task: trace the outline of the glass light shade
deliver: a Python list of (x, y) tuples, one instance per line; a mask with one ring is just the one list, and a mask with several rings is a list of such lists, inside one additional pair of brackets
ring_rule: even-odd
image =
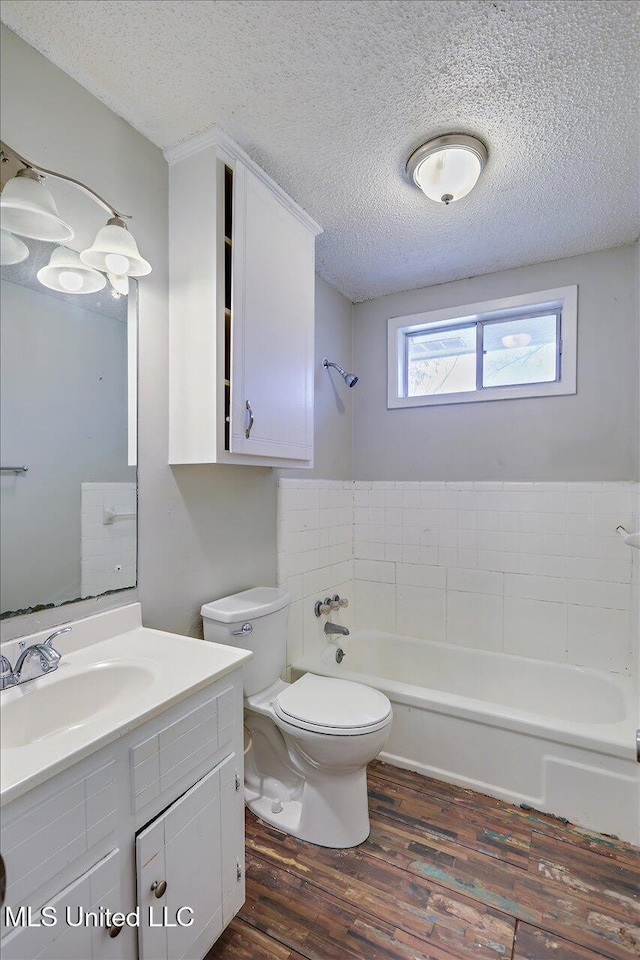
[(0, 232), (1, 243), (0, 250), (0, 265), (5, 266), (20, 263), (26, 259), (29, 254), (29, 250), (26, 244), (7, 230), (3, 229)]
[[(82, 262), (96, 269), (110, 273), (133, 277), (144, 276), (151, 272), (151, 265), (141, 257), (135, 240), (131, 233), (125, 227), (110, 221), (106, 226), (100, 229), (92, 246), (80, 254)], [(128, 268), (124, 271), (110, 269), (114, 261), (110, 258), (118, 258), (115, 262), (117, 266), (122, 267), (124, 258), (128, 259)]]
[(78, 253), (65, 247), (58, 247), (53, 251), (48, 265), (40, 269), (37, 274), (38, 279), (44, 286), (62, 293), (87, 294), (99, 291), (107, 284), (104, 275), (86, 265), (81, 261)]
[(431, 199), (446, 205), (467, 195), (476, 184), (488, 157), (488, 153), (484, 144), (476, 138), (465, 135), (446, 135), (425, 143), (413, 153), (407, 162), (407, 172), (419, 188)]
[(23, 176), (18, 175), (6, 183), (0, 198), (1, 224), (2, 228), (25, 237), (47, 241), (61, 242), (71, 239), (74, 235), (73, 229), (60, 218), (52, 195), (42, 182), (27, 175)]
[(113, 291), (119, 295), (128, 295), (129, 289), (129, 280), (128, 276), (119, 275), (108, 273), (107, 275)]

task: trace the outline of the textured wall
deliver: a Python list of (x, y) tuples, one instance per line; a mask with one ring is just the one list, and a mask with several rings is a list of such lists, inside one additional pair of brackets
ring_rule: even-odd
[[(638, 398), (637, 249), (634, 245), (392, 295), (357, 305), (354, 309), (354, 363), (362, 377), (354, 395), (354, 478), (366, 480), (615, 480), (638, 479)], [(392, 410), (387, 410), (387, 318), (563, 286), (578, 284), (578, 386), (576, 395)]]

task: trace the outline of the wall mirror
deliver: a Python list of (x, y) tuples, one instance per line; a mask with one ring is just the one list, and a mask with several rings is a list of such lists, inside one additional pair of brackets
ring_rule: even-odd
[(4, 618), (136, 586), (137, 476), (137, 286), (131, 282), (128, 295), (120, 295), (108, 284), (97, 292), (79, 295), (48, 289), (37, 277), (59, 244), (26, 238), (29, 254), (25, 260), (0, 268), (0, 356), (1, 360), (0, 485), (0, 616)]

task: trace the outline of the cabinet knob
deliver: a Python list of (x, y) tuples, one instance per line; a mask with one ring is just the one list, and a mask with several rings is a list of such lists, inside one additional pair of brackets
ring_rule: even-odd
[(110, 938), (116, 938), (122, 932), (123, 924), (118, 924), (112, 923), (107, 929), (108, 934)]
[(165, 880), (160, 881), (154, 881), (151, 886), (151, 891), (155, 892), (154, 893), (155, 897), (159, 899), (163, 897), (166, 892), (167, 888), (167, 884)]

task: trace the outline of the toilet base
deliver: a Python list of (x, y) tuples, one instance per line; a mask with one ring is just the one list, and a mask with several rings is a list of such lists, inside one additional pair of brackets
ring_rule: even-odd
[(313, 783), (313, 777), (307, 777), (299, 799), (283, 796), (268, 796), (245, 784), (245, 802), (249, 809), (263, 821), (295, 837), (320, 846), (337, 849), (342, 849), (357, 846), (366, 840), (370, 831), (366, 774), (366, 768), (334, 777), (322, 776), (321, 789)]

